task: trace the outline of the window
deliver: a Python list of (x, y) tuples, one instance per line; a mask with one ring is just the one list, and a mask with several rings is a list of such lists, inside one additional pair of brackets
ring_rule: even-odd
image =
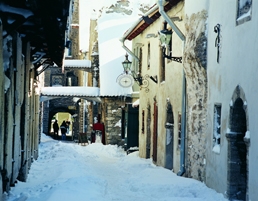
[(242, 24), (247, 21), (250, 21), (251, 19), (251, 12), (252, 4), (252, 0), (237, 0), (238, 5), (237, 8), (237, 17), (236, 24), (238, 25)]
[(134, 60), (135, 62), (134, 63), (133, 70), (134, 70), (136, 74), (141, 71), (141, 65), (142, 61), (141, 58), (142, 60), (141, 52), (141, 48), (137, 47), (138, 48), (134, 49), (134, 54), (139, 58), (139, 62), (138, 60)]
[(145, 113), (143, 109), (142, 112), (142, 129), (141, 130), (143, 135), (145, 131), (145, 123), (144, 118), (145, 120)]
[(221, 128), (221, 105), (219, 104), (215, 104), (214, 107), (214, 111), (213, 128), (213, 147), (214, 147), (218, 145), (220, 145)]
[(178, 146), (180, 149), (181, 143), (181, 113), (178, 113)]
[(63, 86), (63, 75), (52, 75), (51, 78), (51, 86), (59, 85)]
[[(167, 53), (166, 53), (168, 56), (172, 57), (172, 37), (171, 37), (170, 41), (167, 47)], [(169, 63), (173, 61), (169, 59), (167, 59), (167, 63)], [(172, 32), (173, 33), (173, 32)], [(172, 36), (173, 36), (173, 35)]]
[(161, 50), (160, 53), (160, 79), (161, 81), (165, 81), (165, 57), (163, 57), (163, 51), (165, 51), (165, 48), (163, 47), (159, 50)]
[(72, 86), (72, 78), (70, 77), (67, 78), (68, 81), (67, 86)]
[(142, 48), (140, 48), (139, 51), (139, 61), (140, 59), (139, 64), (139, 69), (138, 70), (140, 71), (138, 71), (141, 75), (142, 71)]
[[(136, 70), (137, 62), (137, 61), (133, 56), (132, 61), (132, 68), (131, 69), (137, 72)], [(133, 50), (134, 55), (138, 56), (137, 55), (137, 50), (135, 47)]]
[(71, 72), (67, 72), (66, 77), (67, 75), (66, 80), (66, 86), (78, 86), (78, 78), (74, 73), (72, 70)]
[(148, 50), (147, 61), (148, 69), (150, 69), (150, 43), (148, 43)]

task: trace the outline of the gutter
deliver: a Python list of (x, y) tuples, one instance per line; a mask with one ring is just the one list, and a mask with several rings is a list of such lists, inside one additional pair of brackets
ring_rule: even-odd
[[(179, 176), (183, 176), (186, 171), (185, 168), (185, 149), (186, 129), (186, 80), (184, 70), (183, 71), (182, 90), (182, 113), (181, 132), (181, 137), (180, 156), (180, 169), (178, 173), (176, 174)], [(157, 0), (157, 3), (159, 8), (159, 12), (161, 15), (165, 20), (171, 27), (176, 33), (183, 42), (185, 45), (185, 37), (183, 33), (181, 31), (170, 18), (164, 10), (164, 6), (167, 0)], [(183, 47), (184, 49), (184, 44)]]
[(158, 9), (158, 5), (156, 5), (154, 6), (140, 18), (129, 28), (120, 40), (122, 42), (122, 46), (128, 54), (134, 58), (139, 62), (141, 60), (127, 47), (126, 46), (124, 43), (127, 37), (137, 26), (143, 19), (144, 17), (148, 17), (148, 15), (149, 15)]

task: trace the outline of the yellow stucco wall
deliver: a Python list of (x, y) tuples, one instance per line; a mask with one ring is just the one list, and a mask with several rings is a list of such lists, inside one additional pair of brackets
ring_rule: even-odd
[[(149, 90), (148, 94), (143, 87), (140, 91), (139, 126), (139, 155), (145, 159), (146, 155), (147, 117), (148, 105), (150, 105), (151, 110), (150, 114), (151, 146), (151, 150), (150, 157), (152, 157), (153, 148), (152, 146), (153, 124), (153, 109), (154, 99), (156, 99), (158, 107), (158, 138), (157, 165), (165, 166), (166, 140), (166, 130), (165, 126), (167, 113), (167, 102), (171, 103), (173, 109), (174, 125), (174, 151), (173, 156), (174, 170), (176, 173), (179, 169), (179, 150), (177, 142), (178, 142), (178, 114), (181, 113), (182, 87), (183, 65), (180, 63), (173, 61), (165, 60), (165, 81), (161, 81), (161, 51), (159, 37), (146, 38), (146, 35), (152, 33), (157, 34), (158, 30), (162, 30), (164, 21), (163, 17), (160, 17), (139, 35), (133, 40), (133, 50), (140, 44), (142, 47), (142, 53), (143, 57), (142, 62), (142, 75), (157, 76), (158, 80), (157, 84), (149, 79)], [(167, 13), (171, 17), (176, 16), (183, 20), (175, 22), (179, 28), (184, 34), (184, 14), (183, 3), (180, 3)], [(183, 52), (183, 44), (180, 38), (179, 38), (174, 31), (172, 38), (172, 44), (173, 56), (182, 56)], [(144, 126), (145, 133), (142, 134), (141, 130), (142, 126), (142, 111), (145, 110), (145, 121)], [(148, 44), (150, 44), (150, 67), (147, 69), (147, 64)], [(171, 29), (168, 24), (167, 28)]]

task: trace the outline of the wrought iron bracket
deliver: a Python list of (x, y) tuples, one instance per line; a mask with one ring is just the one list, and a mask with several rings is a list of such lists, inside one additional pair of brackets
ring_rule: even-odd
[(163, 52), (163, 56), (166, 58), (179, 63), (182, 63), (182, 57), (175, 57), (169, 56), (164, 53)]
[(137, 77), (133, 76), (134, 79), (140, 87), (140, 89), (144, 88), (145, 92), (148, 93), (149, 91), (149, 87), (148, 89), (149, 83), (148, 78), (151, 77), (147, 74), (143, 76), (139, 75)]
[(162, 47), (162, 49), (163, 57), (171, 60), (179, 63), (182, 63), (182, 57), (175, 57), (168, 55), (166, 55), (165, 50), (166, 52), (166, 47)]

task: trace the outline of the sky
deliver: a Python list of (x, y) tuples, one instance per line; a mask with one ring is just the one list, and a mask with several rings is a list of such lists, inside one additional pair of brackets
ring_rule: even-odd
[(104, 145), (100, 143), (95, 143), (83, 145), (69, 141), (63, 141), (53, 140), (51, 137), (41, 134), (41, 142), (39, 145), (39, 156), (37, 160), (33, 162), (29, 172), (27, 182), (22, 182), (18, 181), (15, 187), (11, 187), (9, 194), (6, 197), (5, 201), (72, 201), (134, 201), (227, 201), (222, 195), (209, 188), (202, 182), (192, 179), (178, 176), (170, 170), (154, 165), (150, 159), (139, 158), (137, 151), (127, 155), (124, 150), (116, 145)]

